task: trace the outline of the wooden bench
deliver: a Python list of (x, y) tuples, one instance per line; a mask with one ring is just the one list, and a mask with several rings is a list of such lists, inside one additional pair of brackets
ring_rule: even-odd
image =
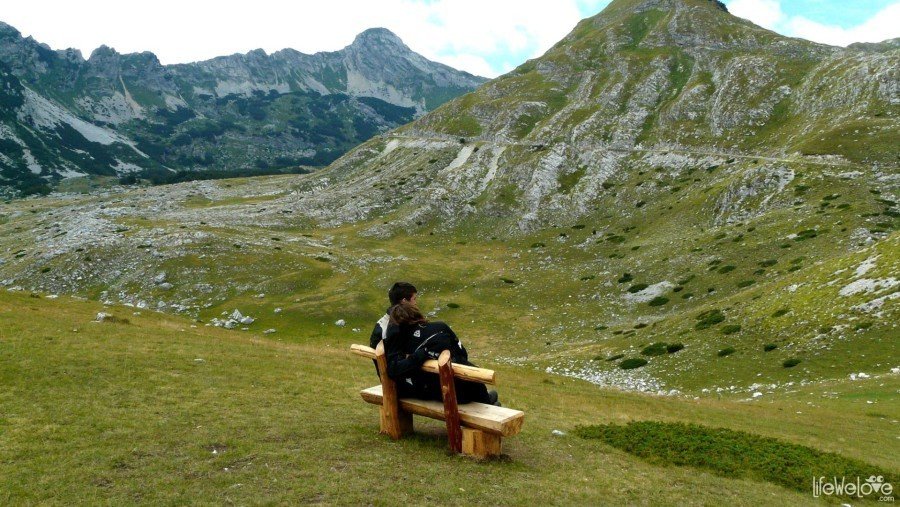
[(381, 342), (376, 349), (360, 345), (351, 345), (351, 352), (376, 361), (381, 384), (362, 390), (360, 394), (365, 402), (380, 406), (380, 432), (396, 440), (413, 431), (413, 414), (445, 421), (447, 429), (450, 448), (453, 452), (482, 458), (501, 455), (502, 438), (519, 434), (524, 420), (524, 412), (503, 407), (474, 402), (457, 405), (454, 378), (488, 384), (495, 384), (495, 373), (491, 370), (463, 365), (452, 365), (449, 351), (444, 351), (438, 360), (427, 360), (422, 367), (424, 371), (439, 374), (443, 402), (410, 398), (398, 399), (396, 384), (387, 374), (387, 362)]

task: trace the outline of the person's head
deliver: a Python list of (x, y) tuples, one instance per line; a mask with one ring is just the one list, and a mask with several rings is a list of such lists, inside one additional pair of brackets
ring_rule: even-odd
[(416, 304), (416, 299), (417, 289), (411, 284), (407, 282), (396, 282), (389, 291), (388, 294), (391, 306), (399, 304), (405, 300), (415, 306)]
[(389, 313), (391, 323), (402, 325), (409, 325), (413, 324), (428, 323), (425, 317), (421, 312), (416, 305), (410, 302), (404, 301), (391, 307)]

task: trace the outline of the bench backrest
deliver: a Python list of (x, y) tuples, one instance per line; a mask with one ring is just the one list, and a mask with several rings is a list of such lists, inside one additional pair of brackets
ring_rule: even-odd
[[(452, 368), (454, 377), (464, 380), (472, 381), (487, 384), (496, 384), (496, 374), (493, 370), (463, 365), (455, 364)], [(351, 347), (351, 352), (362, 357), (366, 357), (372, 359), (376, 359), (376, 349), (362, 345), (353, 344)], [(422, 370), (428, 372), (438, 374), (439, 372), (438, 360), (426, 360), (422, 366)], [(381, 341), (378, 346), (382, 346)]]

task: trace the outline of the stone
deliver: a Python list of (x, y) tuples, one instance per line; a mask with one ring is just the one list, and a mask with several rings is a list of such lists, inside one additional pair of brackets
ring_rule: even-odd
[(335, 322), (335, 325), (339, 327), (343, 327), (346, 325), (346, 321), (344, 319), (340, 319)]

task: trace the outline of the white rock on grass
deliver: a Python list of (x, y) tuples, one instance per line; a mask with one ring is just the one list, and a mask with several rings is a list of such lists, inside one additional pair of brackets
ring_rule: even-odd
[(249, 325), (256, 321), (255, 320), (255, 319), (249, 316), (244, 316), (246, 317), (241, 318), (239, 322), (244, 325)]
[(243, 314), (237, 309), (235, 309), (230, 316), (231, 320), (239, 321), (244, 318)]
[(234, 329), (238, 326), (238, 321), (232, 319), (228, 319), (222, 326), (226, 329)]
[(335, 325), (339, 327), (343, 327), (346, 325), (346, 321), (344, 319), (340, 319), (335, 322)]
[(550, 433), (555, 436), (564, 436), (566, 433), (560, 430), (556, 429), (555, 429)]
[(279, 307), (274, 309), (274, 313), (278, 314), (282, 313), (283, 309)]
[(102, 322), (108, 318), (113, 316), (111, 314), (103, 312), (98, 312), (95, 318), (96, 323), (97, 322)]
[(266, 335), (275, 333), (276, 331), (275, 329), (271, 329), (271, 328), (266, 330), (262, 333)]
[(167, 291), (172, 289), (173, 287), (174, 286), (170, 283), (168, 282), (164, 282), (160, 284), (159, 283), (159, 288)]

